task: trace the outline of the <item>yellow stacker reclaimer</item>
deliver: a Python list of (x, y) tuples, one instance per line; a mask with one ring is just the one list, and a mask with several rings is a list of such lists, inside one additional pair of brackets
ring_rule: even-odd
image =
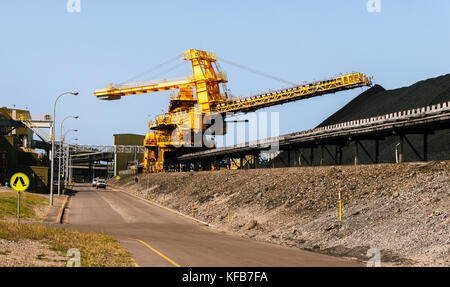
[[(172, 90), (178, 90), (177, 95), (171, 94), (168, 111), (164, 114), (157, 116), (155, 120), (149, 122), (149, 130), (143, 144), (146, 149), (144, 156), (144, 172), (163, 172), (167, 170), (166, 159), (172, 157), (202, 149), (209, 148), (204, 145), (199, 146), (193, 141), (210, 126), (204, 118), (220, 114), (223, 121), (226, 113), (235, 112), (248, 112), (267, 107), (349, 89), (372, 85), (372, 78), (358, 72), (342, 75), (324, 80), (293, 86), (287, 88), (260, 94), (244, 98), (229, 97), (226, 90), (221, 93), (219, 85), (227, 83), (227, 76), (216, 63), (217, 59), (215, 54), (195, 49), (191, 49), (181, 54), (183, 59), (191, 61), (193, 74), (188, 77), (170, 80), (150, 81), (127, 84), (109, 84), (106, 89), (95, 90), (94, 95), (98, 98), (104, 100), (118, 100), (123, 96)], [(225, 122), (223, 122), (222, 134), (226, 132)]]

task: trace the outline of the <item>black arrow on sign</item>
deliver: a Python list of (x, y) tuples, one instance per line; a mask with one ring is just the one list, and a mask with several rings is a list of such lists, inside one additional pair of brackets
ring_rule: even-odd
[(18, 181), (20, 180), (20, 181), (23, 187), (24, 185), (25, 187), (25, 183), (22, 177), (17, 177), (14, 182), (13, 185), (16, 186)]

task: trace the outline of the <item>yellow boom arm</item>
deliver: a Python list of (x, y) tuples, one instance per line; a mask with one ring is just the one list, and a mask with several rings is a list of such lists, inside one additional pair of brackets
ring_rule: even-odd
[(329, 79), (283, 89), (244, 98), (233, 99), (233, 100), (218, 104), (213, 109), (214, 111), (219, 113), (234, 112), (247, 112), (275, 105), (321, 95), (354, 88), (359, 87), (372, 85), (372, 78), (368, 77), (364, 74), (358, 73), (353, 73), (336, 77)]
[(166, 80), (152, 81), (142, 82), (130, 84), (109, 84), (106, 89), (99, 89), (94, 91), (94, 95), (98, 98), (104, 100), (117, 100), (124, 96), (130, 95), (147, 93), (170, 90), (178, 89), (195, 86), (195, 82), (193, 81), (192, 77), (185, 77), (185, 78)]

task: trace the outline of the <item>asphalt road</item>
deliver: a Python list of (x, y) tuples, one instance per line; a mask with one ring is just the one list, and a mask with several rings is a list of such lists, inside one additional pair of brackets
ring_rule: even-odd
[(118, 240), (131, 254), (138, 266), (181, 266), (185, 267), (204, 266), (360, 266), (358, 263), (316, 253), (246, 239), (221, 233), (189, 219), (150, 204), (119, 191), (107, 190), (97, 190), (89, 185), (79, 185), (74, 188), (79, 191), (71, 198), (65, 220), (69, 228), (81, 231), (109, 234)]

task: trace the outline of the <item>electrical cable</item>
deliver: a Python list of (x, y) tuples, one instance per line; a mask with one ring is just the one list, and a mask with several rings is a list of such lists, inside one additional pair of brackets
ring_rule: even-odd
[(177, 68), (183, 65), (184, 65), (184, 63), (180, 63), (178, 64), (177, 64), (171, 67), (156, 74), (149, 78), (151, 80), (152, 80), (164, 74), (176, 69)]
[(177, 56), (170, 59), (161, 63), (137, 75), (126, 80), (119, 84), (119, 85), (123, 85), (124, 84), (129, 83), (143, 76), (156, 70), (161, 67), (170, 63), (180, 58), (180, 57), (178, 54)]
[(225, 59), (221, 57), (217, 57), (217, 59), (228, 64), (235, 66), (242, 69), (259, 75), (262, 76), (288, 84), (293, 86), (296, 85), (295, 83), (284, 80), (274, 76), (267, 74), (239, 64), (233, 62)]

